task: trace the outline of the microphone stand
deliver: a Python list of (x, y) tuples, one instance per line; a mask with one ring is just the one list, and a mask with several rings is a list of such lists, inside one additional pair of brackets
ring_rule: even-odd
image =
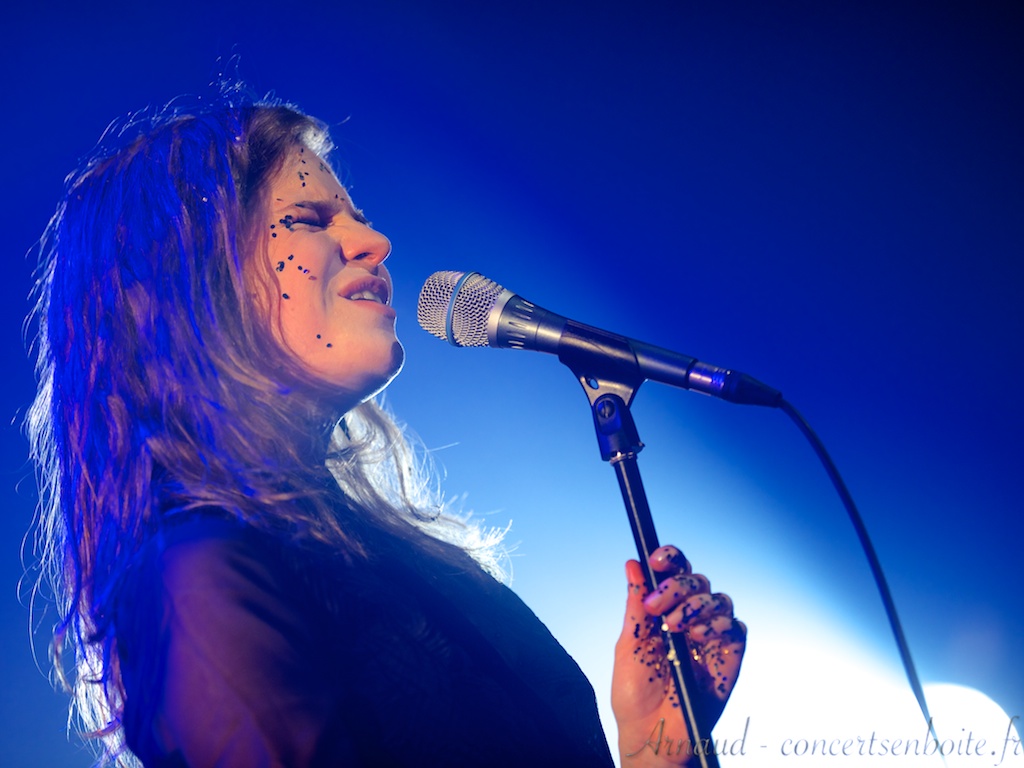
[[(559, 358), (578, 378), (590, 403), (602, 460), (610, 462), (615, 471), (648, 589), (653, 589), (658, 584), (658, 575), (649, 565), (649, 557), (659, 544), (637, 462), (637, 455), (643, 447), (629, 407), (638, 388), (643, 382), (635, 356), (627, 347), (609, 350), (606, 338), (596, 345), (592, 334), (585, 332), (575, 336), (571, 327), (563, 335)], [(691, 662), (693, 656), (686, 634), (667, 632), (667, 623), (662, 616), (662, 633), (683, 720), (689, 736), (690, 747), (702, 768), (719, 768), (711, 732), (694, 698), (698, 690)]]

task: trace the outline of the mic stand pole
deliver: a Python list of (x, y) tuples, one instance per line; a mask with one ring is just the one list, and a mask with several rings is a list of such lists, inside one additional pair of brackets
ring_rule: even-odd
[[(658, 574), (650, 567), (649, 556), (659, 545), (637, 462), (637, 454), (643, 448), (629, 406), (642, 380), (636, 381), (634, 377), (620, 376), (616, 378), (633, 378), (633, 383), (613, 381), (580, 372), (587, 364), (570, 353), (559, 357), (577, 375), (590, 402), (602, 459), (611, 463), (616, 473), (648, 589), (653, 589), (658, 582)], [(667, 632), (668, 625), (662, 616), (662, 632), (666, 657), (669, 662), (684, 724), (688, 732), (690, 747), (702, 768), (719, 768), (710, 727), (705, 727), (702, 715), (694, 698), (699, 690), (691, 663), (693, 657), (686, 634)]]

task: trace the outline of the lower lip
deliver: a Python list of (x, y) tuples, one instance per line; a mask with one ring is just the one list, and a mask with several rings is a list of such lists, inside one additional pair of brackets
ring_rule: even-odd
[(351, 303), (355, 305), (361, 305), (381, 313), (388, 317), (395, 318), (397, 314), (393, 307), (389, 305), (367, 300), (357, 299), (359, 300), (346, 299)]

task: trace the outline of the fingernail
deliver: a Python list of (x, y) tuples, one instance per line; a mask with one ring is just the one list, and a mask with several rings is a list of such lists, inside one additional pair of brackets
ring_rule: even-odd
[(660, 589), (656, 589), (647, 595), (643, 598), (643, 603), (648, 606), (649, 606), (659, 597), (661, 593)]
[(672, 565), (680, 567), (686, 562), (686, 559), (681, 551), (677, 548), (670, 545), (666, 545), (656, 550), (651, 557), (654, 564), (663, 565)]

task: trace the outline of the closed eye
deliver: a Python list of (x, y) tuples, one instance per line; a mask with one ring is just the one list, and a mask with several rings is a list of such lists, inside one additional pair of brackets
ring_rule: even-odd
[[(328, 228), (331, 224), (333, 217), (342, 213), (344, 209), (311, 202), (294, 203), (294, 207), (303, 212), (298, 216), (289, 213), (279, 220), (279, 223), (289, 230), (296, 225), (303, 225), (314, 228)], [(360, 209), (350, 208), (349, 214), (354, 221), (372, 228), (372, 225)]]
[(306, 214), (299, 218), (289, 214), (280, 219), (279, 223), (285, 227), (285, 229), (291, 230), (295, 225), (303, 225), (315, 228), (324, 228), (323, 218), (314, 213)]

